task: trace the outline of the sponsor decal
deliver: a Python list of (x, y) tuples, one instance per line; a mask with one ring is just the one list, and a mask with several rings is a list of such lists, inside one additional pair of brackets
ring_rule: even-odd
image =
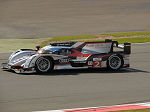
[(102, 61), (102, 58), (93, 58), (93, 61)]
[(93, 61), (88, 61), (88, 65), (90, 66), (93, 65)]
[(94, 43), (92, 44), (86, 44), (85, 48), (86, 47), (92, 47), (96, 48), (103, 47), (110, 48), (110, 45), (112, 44), (108, 43), (100, 43), (96, 44)]
[(59, 59), (59, 62), (62, 63), (67, 63), (71, 60), (69, 59)]

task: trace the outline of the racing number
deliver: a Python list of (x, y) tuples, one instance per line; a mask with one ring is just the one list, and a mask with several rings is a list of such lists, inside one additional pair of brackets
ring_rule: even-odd
[(101, 62), (99, 61), (94, 61), (93, 63), (93, 67), (98, 68), (102, 67), (101, 66)]

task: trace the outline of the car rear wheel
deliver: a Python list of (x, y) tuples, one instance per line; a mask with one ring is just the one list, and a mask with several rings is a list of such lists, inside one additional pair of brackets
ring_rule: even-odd
[(35, 68), (38, 73), (42, 73), (49, 72), (53, 69), (53, 60), (51, 59), (46, 58), (48, 57), (40, 57), (36, 60), (35, 67)]
[(115, 55), (111, 55), (108, 59), (107, 63), (108, 69), (115, 70), (116, 70), (120, 69), (123, 65), (123, 60), (121, 56)]

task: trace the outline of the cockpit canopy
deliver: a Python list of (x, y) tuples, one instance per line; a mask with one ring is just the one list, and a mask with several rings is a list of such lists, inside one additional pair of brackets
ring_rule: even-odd
[(45, 47), (44, 47), (39, 50), (38, 49), (38, 54), (51, 54), (64, 55), (71, 54), (72, 52), (70, 48), (71, 47), (63, 47), (57, 46), (59, 47), (55, 46), (47, 46)]

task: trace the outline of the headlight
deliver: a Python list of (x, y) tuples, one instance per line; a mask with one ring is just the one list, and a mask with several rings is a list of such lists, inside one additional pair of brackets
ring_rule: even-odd
[(50, 54), (52, 52), (48, 50), (44, 50), (42, 49), (40, 50), (36, 53), (41, 54)]
[(46, 51), (42, 49), (37, 52), (39, 54), (43, 54), (44, 51)]

